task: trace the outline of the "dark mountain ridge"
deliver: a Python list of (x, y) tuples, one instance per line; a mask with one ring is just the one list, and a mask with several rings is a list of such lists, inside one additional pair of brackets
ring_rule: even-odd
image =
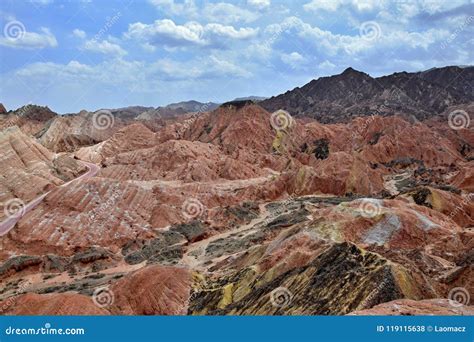
[(474, 95), (472, 85), (474, 81), (474, 67), (465, 67), (449, 66), (415, 73), (399, 72), (391, 75), (374, 78), (365, 73), (349, 68), (340, 74), (328, 77), (323, 77), (313, 80), (301, 87), (297, 87), (280, 95), (272, 97), (259, 103), (263, 107), (269, 111), (283, 109), (295, 116), (303, 116), (312, 117), (323, 123), (346, 122), (354, 117), (376, 114), (384, 116), (398, 114), (412, 116), (422, 120), (441, 113), (450, 106), (471, 103), (474, 99)]

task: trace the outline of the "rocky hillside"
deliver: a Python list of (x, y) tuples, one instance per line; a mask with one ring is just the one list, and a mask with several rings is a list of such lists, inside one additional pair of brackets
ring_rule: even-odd
[(374, 78), (365, 73), (349, 68), (339, 75), (319, 78), (285, 93), (265, 100), (260, 103), (265, 109), (272, 112), (282, 108), (295, 116), (308, 116), (314, 118), (323, 123), (348, 122), (352, 117), (377, 114), (383, 116), (401, 114), (408, 117), (413, 116), (419, 120), (427, 119), (442, 113), (450, 106), (470, 103), (474, 101), (474, 94), (472, 86), (474, 79), (474, 67), (461, 67), (452, 66), (448, 67), (431, 69), (427, 71), (412, 73), (402, 72), (382, 77)]
[[(9, 127), (18, 126), (26, 135), (34, 135), (41, 131), (47, 124), (58, 115), (47, 107), (28, 104), (19, 108), (16, 110), (7, 112), (0, 109), (0, 129), (5, 129)], [(2, 106), (4, 110), (3, 104)]]
[[(40, 106), (27, 115), (9, 112), (1, 114), (0, 221), (0, 314), (69, 315), (357, 315), (473, 314), (474, 186), (474, 133), (467, 119), (458, 126), (449, 113), (473, 113), (472, 68), (449, 67), (417, 73), (400, 73), (378, 78), (350, 69), (339, 75), (315, 80), (303, 87), (257, 103), (250, 99), (232, 100), (212, 109), (205, 107), (189, 112), (197, 104), (191, 101), (158, 108), (132, 107), (59, 116)], [(8, 227), (3, 223), (11, 219), (10, 200), (30, 201), (41, 196)], [(86, 176), (68, 183), (86, 171)]]
[[(38, 140), (52, 149), (61, 145), (65, 137), (76, 137), (80, 143), (69, 145), (71, 150), (63, 155), (101, 165), (97, 176), (60, 187), (60, 180), (51, 185), (55, 155), (16, 128), (3, 131), (5, 146), (10, 146), (12, 158), (8, 163), (31, 184), (32, 196), (45, 188), (52, 190), (35, 208), (24, 215), (12, 230), (0, 238), (0, 311), (5, 314), (83, 314), (238, 315), (389, 314), (465, 314), (474, 311), (465, 294), (474, 292), (472, 262), (474, 214), (472, 195), (474, 188), (472, 149), (474, 137), (470, 129), (452, 130), (445, 119), (412, 123), (400, 115), (357, 117), (346, 123), (324, 124), (313, 120), (292, 118), (282, 111), (277, 117), (251, 101), (234, 101), (198, 115), (179, 116), (152, 130), (140, 123), (116, 119), (111, 130), (83, 143), (78, 137), (96, 132), (88, 125), (76, 123), (72, 117), (56, 118)], [(364, 79), (366, 92), (375, 91), (380, 87), (365, 74)], [(4, 184), (16, 192), (23, 188), (10, 177)], [(462, 291), (455, 296), (464, 303), (453, 302), (453, 291)], [(94, 113), (81, 113), (83, 123)], [(7, 178), (11, 169), (3, 168), (1, 175)]]
[(48, 150), (37, 142), (31, 137), (23, 133), (16, 125), (0, 132), (0, 144), (1, 148), (0, 169), (0, 200), (1, 204), (0, 219), (4, 218), (14, 207), (20, 207), (52, 188), (73, 179), (85, 171), (85, 168), (75, 160), (67, 156), (58, 156)]

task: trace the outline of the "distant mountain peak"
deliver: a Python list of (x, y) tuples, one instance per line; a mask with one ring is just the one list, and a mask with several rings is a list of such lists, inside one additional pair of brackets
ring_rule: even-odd
[(351, 67), (349, 67), (345, 69), (341, 74), (333, 76), (333, 77), (344, 78), (353, 78), (368, 79), (372, 79), (372, 77), (368, 74), (364, 72), (357, 70)]
[(342, 75), (365, 75), (369, 76), (366, 73), (359, 71), (351, 67), (347, 67), (341, 74)]
[(355, 72), (359, 72), (358, 71), (351, 67), (349, 67), (345, 69), (342, 73), (343, 74), (351, 73)]
[(421, 120), (440, 114), (450, 106), (471, 103), (474, 99), (471, 85), (474, 80), (474, 68), (467, 67), (461, 70), (458, 66), (447, 66), (420, 72), (396, 72), (391, 75), (374, 78), (367, 74), (349, 67), (340, 74), (316, 79), (307, 84), (261, 102), (261, 106), (270, 111), (281, 109), (287, 110), (292, 116), (306, 116), (315, 118), (323, 123), (346, 122), (357, 116), (376, 115), (388, 116), (397, 114), (412, 115)]

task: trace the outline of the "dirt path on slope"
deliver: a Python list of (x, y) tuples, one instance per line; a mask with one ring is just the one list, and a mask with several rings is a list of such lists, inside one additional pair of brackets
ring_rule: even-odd
[[(39, 205), (42, 201), (52, 190), (51, 190), (31, 201), (27, 204), (15, 215), (8, 217), (7, 219), (0, 223), (0, 236), (6, 235), (16, 224), (22, 217), (35, 208)], [(70, 181), (60, 186), (61, 187), (67, 186), (72, 183), (83, 179), (87, 179), (93, 177), (98, 173), (101, 168), (96, 165), (85, 161), (77, 160), (90, 170), (77, 178)]]

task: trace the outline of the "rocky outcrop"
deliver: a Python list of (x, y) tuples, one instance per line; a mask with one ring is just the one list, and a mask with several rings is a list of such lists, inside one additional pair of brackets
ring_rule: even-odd
[(231, 276), (207, 282), (206, 286), (193, 293), (190, 308), (190, 314), (243, 314), (247, 315), (270, 314), (314, 315), (345, 314), (362, 307), (370, 307), (378, 303), (408, 296), (415, 297), (419, 296), (415, 283), (406, 272), (398, 266), (392, 265), (375, 254), (365, 252), (350, 244), (344, 243), (333, 245), (323, 252), (307, 265), (294, 268), (280, 275), (274, 273), (273, 268), (259, 275), (254, 268), (245, 269)]

